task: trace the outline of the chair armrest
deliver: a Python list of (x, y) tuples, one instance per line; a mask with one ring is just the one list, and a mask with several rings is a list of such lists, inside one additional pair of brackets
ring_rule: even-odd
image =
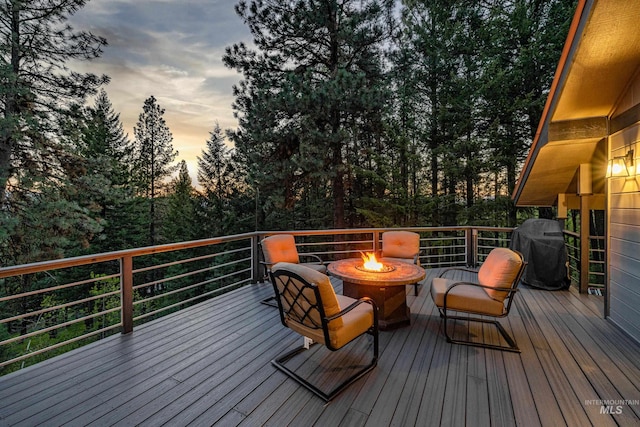
[(313, 258), (313, 260), (319, 264), (323, 265), (324, 263), (322, 259), (318, 256), (314, 254), (299, 253), (299, 257), (301, 258), (304, 257)]
[(266, 271), (270, 271), (270, 270), (273, 265), (276, 265), (273, 263), (269, 263), (265, 261), (261, 260), (260, 259), (259, 264), (262, 265), (265, 269)]
[(368, 297), (362, 297), (356, 301), (332, 316), (326, 317), (327, 323), (335, 319), (343, 316), (361, 304), (366, 303), (372, 305), (374, 314), (374, 321), (377, 325), (378, 312), (378, 308), (374, 300)]
[[(314, 262), (315, 261), (319, 264), (324, 264), (324, 263), (317, 255), (311, 254), (299, 254), (299, 257), (303, 257), (304, 256), (314, 258)], [(269, 263), (265, 261), (261, 260), (258, 262), (262, 265), (267, 266), (273, 265), (276, 263)]]
[(462, 285), (466, 285), (483, 288), (489, 289), (497, 291), (502, 291), (510, 293), (515, 293), (519, 289), (511, 287), (506, 288), (502, 287), (494, 287), (490, 286), (482, 285), (478, 283), (468, 282), (456, 282), (450, 286), (447, 290), (444, 295), (445, 300), (450, 291), (457, 286)]

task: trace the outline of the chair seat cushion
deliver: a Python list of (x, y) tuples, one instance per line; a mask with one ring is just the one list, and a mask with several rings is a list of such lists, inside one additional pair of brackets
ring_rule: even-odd
[(326, 273), (327, 269), (326, 265), (320, 264), (306, 263), (302, 263), (300, 264), (305, 266), (321, 273)]
[[(341, 348), (360, 335), (366, 332), (374, 323), (373, 308), (369, 303), (364, 303), (359, 305), (342, 317), (342, 327), (338, 329), (330, 329), (329, 334), (331, 343), (326, 343), (322, 329), (318, 329), (307, 327), (296, 322), (287, 322), (287, 326), (298, 333), (311, 339), (316, 342), (329, 346), (335, 349)], [(345, 308), (358, 300), (342, 295), (336, 295), (341, 308)]]
[[(483, 288), (476, 286), (466, 284), (457, 286), (447, 295), (447, 310), (452, 310), (497, 316), (502, 316), (505, 312), (505, 308), (503, 302), (491, 298)], [(459, 281), (443, 278), (433, 278), (431, 288), (431, 295), (437, 307), (444, 308), (444, 297), (446, 292), (452, 285)]]

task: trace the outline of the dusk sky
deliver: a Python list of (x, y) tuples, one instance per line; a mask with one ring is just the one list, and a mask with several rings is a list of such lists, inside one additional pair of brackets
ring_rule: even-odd
[(83, 9), (71, 17), (70, 22), (76, 30), (88, 30), (107, 39), (108, 43), (100, 59), (73, 66), (77, 70), (109, 75), (112, 81), (105, 88), (115, 110), (119, 114), (126, 132), (133, 141), (133, 128), (137, 121), (145, 100), (151, 95), (155, 96), (160, 106), (165, 109), (164, 117), (173, 136), (173, 147), (179, 151), (178, 161), (186, 160), (195, 185), (197, 166), (196, 156), (200, 156), (217, 120), (223, 129), (237, 127), (231, 107), (233, 101), (232, 86), (242, 78), (236, 71), (225, 67), (222, 62), (225, 47), (241, 41), (250, 42), (252, 38), (248, 29), (236, 14), (234, 8), (237, 0), (90, 0)]

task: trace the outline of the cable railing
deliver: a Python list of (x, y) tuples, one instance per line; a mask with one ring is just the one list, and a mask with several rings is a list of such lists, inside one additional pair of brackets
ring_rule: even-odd
[(159, 317), (252, 282), (252, 261), (257, 248), (256, 236), (252, 233), (248, 234), (128, 250), (49, 261), (0, 269), (0, 372), (11, 371), (119, 332), (126, 333), (133, 331), (134, 325)]
[[(587, 282), (580, 287), (587, 290), (587, 292), (601, 295), (604, 291), (605, 287), (606, 259), (604, 245), (606, 239), (602, 236), (589, 236), (589, 249)], [(582, 261), (581, 258), (581, 243), (580, 234), (572, 231), (564, 230), (565, 242), (567, 248), (569, 265), (569, 276), (573, 284), (581, 284)]]
[[(317, 254), (327, 262), (344, 258), (359, 257), (362, 252), (378, 252), (381, 246), (381, 234), (391, 228), (255, 232), (209, 239), (141, 248), (0, 268), (0, 375), (13, 371), (117, 333), (130, 333), (134, 327), (224, 293), (265, 280), (265, 272), (261, 263), (260, 240), (270, 234), (286, 233), (295, 235), (299, 252)], [(492, 247), (508, 246), (511, 229), (485, 227), (413, 227), (403, 229), (419, 233), (421, 237), (420, 263), (427, 269), (460, 265), (479, 266)]]

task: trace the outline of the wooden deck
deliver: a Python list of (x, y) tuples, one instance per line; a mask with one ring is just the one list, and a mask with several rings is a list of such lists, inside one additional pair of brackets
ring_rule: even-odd
[[(407, 287), (407, 299), (412, 311), (410, 326), (381, 334), (380, 360), (376, 368), (327, 405), (269, 364), (276, 355), (301, 343), (301, 338), (281, 325), (276, 309), (258, 302), (272, 293), (269, 283), (244, 288), (139, 327), (131, 335), (118, 335), (12, 374), (0, 378), (0, 425), (125, 425), (158, 426), (162, 425), (331, 426), (345, 425), (398, 426), (488, 426), (535, 426), (640, 425), (640, 346), (597, 314), (598, 306), (591, 298), (566, 291), (558, 292), (524, 289), (517, 297), (511, 315), (503, 322), (522, 350), (521, 354), (448, 344), (440, 331), (440, 320), (430, 298), (427, 285), (421, 287), (419, 297), (413, 297), (413, 287)], [(349, 349), (331, 354), (334, 366), (324, 366), (318, 371), (316, 361), (326, 349), (316, 346), (303, 354), (315, 362), (301, 366), (333, 377), (340, 368), (351, 364), (350, 355), (371, 344), (366, 336)], [(491, 328), (470, 327), (460, 321), (456, 332), (487, 340), (498, 339)], [(431, 270), (424, 281), (430, 284)]]

